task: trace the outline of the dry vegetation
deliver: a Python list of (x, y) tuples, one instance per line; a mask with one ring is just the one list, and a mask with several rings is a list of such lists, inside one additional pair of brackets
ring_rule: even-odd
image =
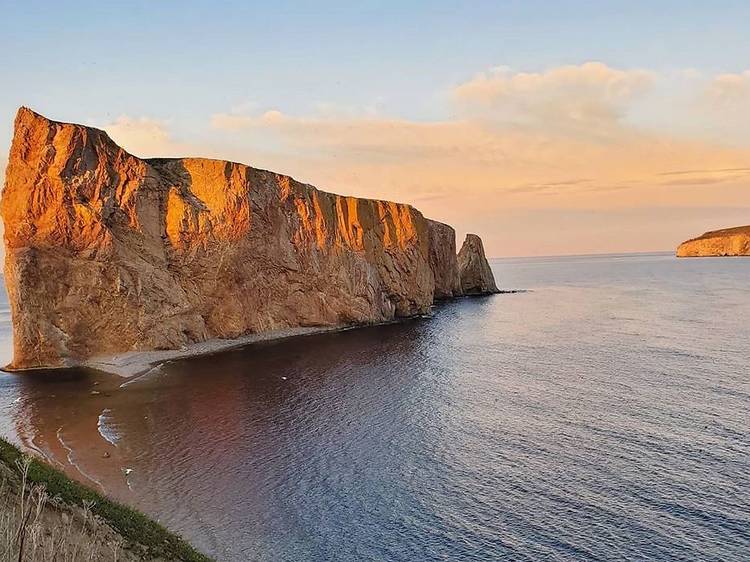
[(133, 509), (120, 505), (69, 479), (62, 473), (35, 459), (24, 456), (13, 446), (0, 438), (0, 561), (54, 561), (58, 562), (91, 561), (178, 560), (189, 562), (209, 560), (172, 533)]
[(30, 461), (17, 461), (16, 471), (20, 474), (20, 481), (15, 482), (19, 477), (4, 469), (0, 486), (0, 559), (9, 561), (32, 560), (37, 561), (126, 560), (128, 556), (121, 556), (122, 542), (111, 530), (108, 534), (91, 513), (91, 504), (86, 503), (79, 509), (74, 509), (51, 498), (42, 484), (29, 485), (28, 476)]

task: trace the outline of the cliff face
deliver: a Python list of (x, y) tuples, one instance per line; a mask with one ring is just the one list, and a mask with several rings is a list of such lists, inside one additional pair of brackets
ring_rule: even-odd
[(467, 295), (476, 295), (497, 293), (498, 291), (491, 269), (485, 255), (482, 241), (476, 234), (467, 234), (466, 238), (458, 255), (458, 262), (460, 279), (462, 292)]
[(435, 286), (434, 291), (434, 300), (440, 300), (463, 295), (461, 285), (456, 250), (456, 237), (454, 229), (448, 225), (435, 221), (428, 221), (428, 226), (430, 243), (429, 262), (434, 275)]
[(409, 205), (333, 195), (281, 175), (230, 162), (194, 158), (142, 160), (127, 153), (97, 129), (55, 122), (22, 107), (17, 116), (1, 206), (5, 227), (6, 262), (5, 271), (14, 324), (14, 368), (64, 366), (94, 356), (134, 350), (173, 349), (214, 338), (232, 338), (251, 333), (301, 326), (329, 326), (380, 322), (428, 312), (434, 298), (461, 294), (453, 228), (427, 219)]
[(676, 255), (680, 257), (738, 256), (750, 256), (750, 225), (708, 232), (699, 237), (684, 242), (678, 247)]

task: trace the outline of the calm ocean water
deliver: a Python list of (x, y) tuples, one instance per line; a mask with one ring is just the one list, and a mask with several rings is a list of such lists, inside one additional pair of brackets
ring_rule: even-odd
[[(437, 307), (431, 319), (263, 344), (203, 359), (171, 363), (132, 383), (81, 374), (62, 377), (0, 377), (0, 429), (81, 477), (148, 512), (220, 560), (316, 561), (529, 560), (749, 560), (750, 551), (750, 259), (679, 260), (662, 254), (495, 260), (493, 266), (500, 286), (529, 292), (451, 302)], [(7, 360), (10, 342), (6, 304), (1, 317), (0, 343)]]

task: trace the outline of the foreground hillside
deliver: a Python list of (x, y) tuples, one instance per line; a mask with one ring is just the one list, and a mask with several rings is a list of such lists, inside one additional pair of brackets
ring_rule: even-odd
[(71, 480), (59, 471), (40, 461), (24, 456), (16, 447), (0, 438), (0, 561), (50, 561), (54, 560), (75, 561), (100, 561), (173, 560), (202, 562), (209, 560), (178, 537), (137, 511), (114, 502)]
[(745, 256), (750, 255), (750, 225), (707, 232), (700, 236), (682, 243), (677, 250), (677, 257), (738, 256)]

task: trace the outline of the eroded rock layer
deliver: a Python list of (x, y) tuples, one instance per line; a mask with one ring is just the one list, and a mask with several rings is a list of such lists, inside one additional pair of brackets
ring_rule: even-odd
[(750, 256), (750, 226), (746, 226), (726, 229), (708, 232), (699, 237), (682, 243), (677, 250), (677, 257), (699, 257), (722, 256)]
[(281, 175), (230, 162), (195, 158), (142, 160), (119, 148), (103, 131), (78, 125), (54, 122), (22, 107), (17, 116), (2, 201), (6, 251), (5, 276), (13, 315), (14, 337), (13, 368), (64, 366), (87, 358), (127, 351), (173, 349), (214, 338), (232, 338), (251, 333), (302, 326), (326, 326), (375, 323), (428, 312), (435, 298), (462, 294), (455, 249), (455, 234), (451, 227), (429, 220), (410, 205), (333, 195)]
[(442, 300), (463, 295), (460, 279), (456, 250), (456, 237), (454, 229), (448, 225), (436, 221), (428, 220), (428, 226), (430, 243), (429, 262), (434, 275), (434, 300)]

